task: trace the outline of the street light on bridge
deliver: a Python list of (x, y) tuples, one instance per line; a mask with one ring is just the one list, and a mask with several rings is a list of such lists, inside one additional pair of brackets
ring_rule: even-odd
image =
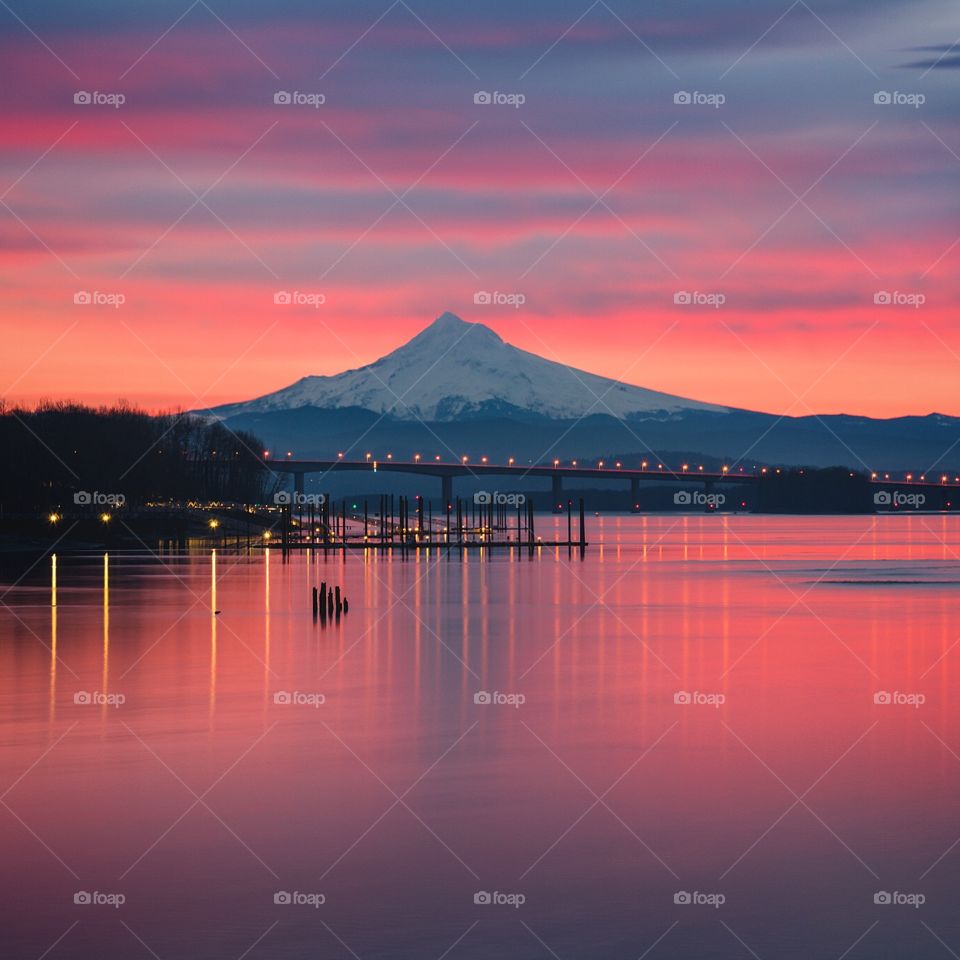
[(368, 451), (365, 455), (365, 458), (368, 463), (371, 459), (372, 454)]
[(510, 457), (508, 460), (508, 464), (509, 466), (513, 466), (515, 461), (515, 457)]
[(421, 455), (417, 452), (414, 456), (414, 461), (415, 463), (419, 463), (421, 458)]

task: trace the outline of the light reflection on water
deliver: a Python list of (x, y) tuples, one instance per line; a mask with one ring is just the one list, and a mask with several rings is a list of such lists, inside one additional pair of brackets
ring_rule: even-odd
[[(942, 941), (960, 952), (955, 892), (960, 874), (960, 726), (957, 722), (959, 538), (949, 517), (814, 518), (637, 516), (595, 520), (584, 559), (561, 548), (528, 553), (298, 554), (217, 552), (163, 559), (119, 554), (48, 557), (16, 582), (29, 563), (6, 562), (0, 676), (3, 758), (4, 925), (12, 957), (36, 958), (67, 930), (51, 956), (239, 957), (276, 956), (440, 957), (601, 957), (648, 956), (788, 957), (847, 956), (943, 956)], [(322, 625), (311, 616), (310, 590), (322, 580), (342, 586), (350, 614)], [(76, 891), (123, 892), (122, 908), (74, 905)], [(924, 894), (923, 907), (873, 904), (878, 890)], [(323, 906), (273, 904), (277, 891), (323, 892)], [(522, 907), (474, 904), (477, 891), (523, 894)], [(721, 908), (673, 903), (679, 891), (724, 895)], [(479, 691), (524, 700), (520, 706), (474, 703)], [(924, 703), (875, 703), (877, 693), (917, 699)]]

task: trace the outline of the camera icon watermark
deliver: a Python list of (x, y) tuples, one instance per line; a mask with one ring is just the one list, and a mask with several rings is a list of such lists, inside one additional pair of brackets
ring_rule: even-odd
[(111, 706), (117, 709), (126, 702), (126, 696), (121, 693), (109, 693), (97, 691), (90, 692), (86, 691), (76, 691), (73, 696), (73, 701), (75, 705), (87, 706)]
[(110, 906), (118, 910), (126, 901), (126, 896), (121, 893), (105, 893), (98, 891), (76, 891), (73, 896), (73, 902), (75, 905), (94, 906)]
[(727, 497), (723, 494), (706, 493), (699, 491), (676, 491), (673, 496), (673, 500), (676, 505), (685, 506), (701, 506), (715, 508), (724, 505)]
[(324, 893), (312, 893), (296, 891), (278, 891), (273, 894), (273, 902), (275, 905), (294, 906), (309, 906), (317, 909), (327, 901)]
[(318, 506), (323, 505), (326, 501), (326, 494), (308, 494), (296, 492), (284, 491), (279, 491), (274, 494), (274, 504), (281, 506)]
[(887, 905), (910, 906), (916, 909), (923, 905), (926, 901), (925, 895), (921, 893), (908, 893), (897, 891), (879, 891), (874, 893), (873, 898), (874, 905)]
[(276, 291), (273, 295), (273, 301), (275, 305), (292, 306), (308, 306), (316, 309), (325, 304), (326, 300), (325, 293), (294, 291)]
[(892, 491), (880, 490), (873, 493), (873, 501), (876, 506), (895, 507), (910, 507), (916, 509), (926, 504), (926, 495), (922, 493), (907, 493), (897, 490)]
[(125, 294), (116, 292), (111, 293), (98, 291), (76, 291), (73, 295), (73, 301), (74, 305), (93, 306), (109, 306), (117, 309), (126, 302), (126, 298)]
[(673, 901), (675, 905), (689, 905), (708, 906), (718, 909), (726, 902), (726, 898), (724, 894), (720, 893), (706, 893), (698, 891), (676, 891), (673, 896)]
[(909, 693), (898, 691), (876, 691), (873, 696), (873, 701), (875, 705), (893, 706), (909, 706), (916, 709), (926, 703), (926, 695), (922, 693)]
[(317, 109), (326, 102), (325, 94), (319, 93), (310, 93), (298, 91), (276, 91), (273, 96), (273, 101), (275, 105), (307, 106)]
[(717, 292), (712, 293), (695, 291), (676, 291), (673, 296), (673, 301), (675, 305), (684, 306), (705, 306), (718, 309), (726, 303), (726, 298), (725, 294)]
[(474, 493), (474, 503), (477, 505), (483, 505), (520, 506), (526, 503), (526, 496), (523, 494), (512, 493), (508, 494), (497, 491), (478, 491)]
[(497, 691), (476, 691), (473, 696), (473, 701), (475, 705), (484, 705), (511, 706), (517, 709), (526, 702), (526, 695), (518, 693), (504, 693)]
[(876, 291), (873, 296), (873, 301), (875, 305), (891, 306), (902, 306), (911, 307), (917, 309), (925, 304), (926, 300), (926, 296), (921, 293), (910, 293), (898, 291)]
[(309, 706), (317, 708), (325, 703), (326, 699), (324, 694), (315, 692), (287, 691), (276, 691), (273, 695), (273, 701), (275, 705)]
[(126, 502), (125, 494), (114, 492), (107, 493), (98, 491), (85, 491), (81, 490), (74, 493), (73, 498), (74, 504), (79, 506), (116, 507), (122, 507)]
[(675, 704), (680, 705), (686, 705), (711, 706), (717, 709), (726, 702), (726, 696), (721, 693), (708, 693), (697, 691), (675, 691), (673, 699)]
[(876, 91), (873, 96), (873, 101), (875, 105), (887, 106), (909, 106), (917, 109), (926, 102), (926, 96), (921, 93), (906, 93), (898, 91)]
[(473, 296), (474, 304), (480, 306), (507, 306), (518, 309), (526, 303), (526, 296), (522, 293), (509, 293), (497, 291), (476, 291)]
[(476, 91), (473, 96), (473, 102), (477, 105), (490, 105), (511, 106), (517, 109), (526, 102), (526, 96), (521, 93), (504, 93), (497, 91)]
[(526, 902), (526, 896), (521, 893), (505, 893), (497, 891), (476, 891), (473, 896), (473, 901), (475, 905), (483, 905), (510, 906), (517, 909)]
[(726, 101), (726, 96), (721, 93), (708, 93), (697, 91), (676, 91), (673, 96), (673, 101), (675, 105), (694, 106), (708, 106), (718, 110)]
[(73, 95), (73, 101), (75, 105), (94, 106), (109, 106), (117, 109), (126, 102), (126, 96), (122, 93), (108, 93), (96, 91), (76, 91)]

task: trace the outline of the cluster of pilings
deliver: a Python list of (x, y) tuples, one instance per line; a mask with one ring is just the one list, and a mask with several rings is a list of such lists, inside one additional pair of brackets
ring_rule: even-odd
[(339, 621), (341, 615), (349, 612), (349, 604), (345, 595), (341, 596), (341, 586), (332, 587), (328, 590), (326, 582), (322, 581), (319, 588), (312, 587), (312, 598), (313, 618), (325, 624), (328, 618)]
[(494, 498), (481, 495), (468, 500), (457, 498), (434, 511), (433, 503), (420, 497), (410, 498), (386, 494), (380, 496), (377, 512), (371, 514), (369, 501), (365, 500), (362, 509), (347, 510), (347, 500), (338, 504), (325, 497), (323, 503), (294, 507), (282, 506), (280, 546), (284, 549), (316, 546), (326, 548), (398, 547), (402, 549), (436, 546), (456, 546), (466, 548), (515, 546), (563, 546), (582, 549), (586, 547), (584, 498), (579, 498), (576, 528), (574, 517), (574, 500), (567, 500), (567, 537), (546, 541), (536, 535), (534, 501), (522, 495)]

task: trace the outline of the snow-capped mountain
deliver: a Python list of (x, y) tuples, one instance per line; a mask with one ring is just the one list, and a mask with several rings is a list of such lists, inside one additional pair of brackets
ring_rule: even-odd
[(246, 402), (225, 405), (202, 412), (223, 418), (304, 408), (357, 408), (403, 420), (447, 421), (491, 415), (534, 416), (563, 421), (597, 413), (624, 419), (640, 415), (661, 420), (686, 412), (728, 413), (725, 408), (629, 385), (555, 362), (512, 346), (484, 324), (467, 322), (446, 312), (413, 339), (371, 364), (331, 376), (308, 376), (287, 387)]

